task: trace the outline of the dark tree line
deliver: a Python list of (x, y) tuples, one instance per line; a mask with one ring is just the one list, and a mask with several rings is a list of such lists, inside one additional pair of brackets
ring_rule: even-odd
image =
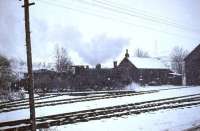
[(10, 61), (5, 57), (4, 56), (0, 56), (0, 89), (3, 90), (8, 90), (11, 85), (11, 83), (15, 80), (15, 76), (14, 75), (11, 68)]
[[(35, 89), (39, 91), (45, 92), (50, 91), (60, 91), (73, 90), (74, 88), (82, 90), (84, 90), (88, 88), (96, 90), (101, 89), (101, 86), (104, 87), (111, 85), (115, 85), (115, 87), (120, 84), (115, 81), (111, 79), (107, 80), (101, 79), (99, 78), (104, 78), (100, 75), (98, 76), (97, 74), (91, 77), (87, 77), (82, 74), (77, 74), (81, 68), (74, 73), (76, 67), (72, 67), (72, 63), (70, 58), (67, 53), (66, 49), (61, 47), (61, 48), (56, 47), (55, 50), (55, 70), (51, 70), (45, 69), (41, 69), (38, 73), (34, 74), (35, 78), (34, 79)], [(170, 56), (171, 58), (171, 65), (172, 69), (178, 73), (182, 73), (182, 64), (183, 60), (187, 54), (187, 51), (179, 47), (175, 47), (172, 51)], [(138, 50), (135, 50), (134, 56), (146, 58), (150, 57), (148, 52), (145, 51), (141, 49), (136, 49)], [(88, 74), (90, 74), (95, 72), (91, 72)], [(96, 85), (100, 85), (100, 87), (98, 86)], [(88, 70), (85, 71), (88, 72)], [(85, 87), (83, 86), (86, 85)]]
[(7, 99), (9, 98), (9, 94), (11, 91), (12, 86), (13, 88), (13, 83), (15, 83), (16, 79), (16, 77), (12, 70), (11, 65), (11, 61), (9, 60), (4, 56), (0, 55), (0, 99)]

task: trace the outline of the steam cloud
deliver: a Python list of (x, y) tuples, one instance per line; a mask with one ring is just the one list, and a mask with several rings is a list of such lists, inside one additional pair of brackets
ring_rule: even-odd
[(54, 43), (57, 42), (67, 49), (70, 50), (70, 49), (76, 51), (83, 60), (89, 64), (94, 65), (99, 64), (97, 63), (102, 63), (109, 59), (117, 57), (121, 52), (124, 46), (125, 47), (128, 43), (129, 45), (129, 39), (123, 38), (113, 38), (109, 37), (104, 34), (97, 36), (96, 36), (89, 41), (90, 42), (84, 42), (81, 34), (76, 28), (70, 27), (67, 28), (57, 28), (56, 30), (52, 31), (51, 35), (54, 34), (56, 35), (52, 36), (49, 36), (54, 38)]
[(92, 65), (93, 65), (104, 62), (109, 59), (117, 57), (121, 52), (124, 46), (128, 44), (129, 41), (127, 39), (121, 38), (110, 38), (105, 35), (100, 35), (102, 36), (96, 36), (96, 37), (92, 39), (90, 43), (86, 43), (84, 48), (80, 49), (81, 48), (77, 48), (78, 51), (80, 56), (82, 56), (85, 61)]
[[(40, 19), (33, 14), (31, 18), (31, 26), (32, 46), (33, 58), (44, 58), (44, 59), (50, 55), (53, 56), (55, 44), (59, 44), (64, 47), (69, 51), (72, 50), (78, 53), (78, 54), (85, 62), (89, 64), (94, 65), (98, 63), (101, 63), (111, 58), (117, 57), (121, 52), (124, 46), (125, 46), (129, 43), (129, 39), (121, 38), (110, 38), (104, 34), (97, 36), (93, 37), (89, 42), (84, 41), (80, 32), (77, 28), (68, 25), (64, 26), (58, 25), (48, 26), (48, 20)], [(0, 54), (2, 54), (13, 57), (13, 56), (18, 57), (24, 59), (26, 58), (24, 31), (23, 10), (21, 7), (21, 3), (17, 1), (9, 0), (0, 0), (0, 17), (1, 15), (0, 24)]]

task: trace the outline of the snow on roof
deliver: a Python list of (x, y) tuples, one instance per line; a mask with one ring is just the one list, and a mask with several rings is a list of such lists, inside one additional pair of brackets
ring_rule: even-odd
[(133, 64), (138, 68), (143, 69), (169, 69), (162, 61), (156, 58), (148, 58), (134, 57), (130, 57), (128, 58), (132, 63)]
[(181, 76), (183, 75), (175, 72), (171, 72), (173, 73), (169, 73), (169, 74), (177, 76)]

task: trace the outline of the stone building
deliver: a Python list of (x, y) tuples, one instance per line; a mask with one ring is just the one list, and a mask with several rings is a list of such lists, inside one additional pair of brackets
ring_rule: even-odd
[(171, 80), (169, 79), (172, 77), (172, 73), (173, 73), (162, 61), (156, 58), (149, 58), (133, 57), (129, 56), (128, 50), (126, 50), (126, 53), (124, 58), (120, 63), (118, 66), (118, 69), (121, 75), (121, 79), (126, 83), (128, 83), (131, 81), (137, 82), (143, 84), (155, 85), (162, 84), (170, 84)]

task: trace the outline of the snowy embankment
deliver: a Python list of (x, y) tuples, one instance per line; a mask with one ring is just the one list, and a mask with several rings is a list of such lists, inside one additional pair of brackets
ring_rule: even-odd
[[(200, 93), (200, 88), (198, 87), (189, 87), (187, 88), (176, 89), (170, 90), (161, 90), (163, 91), (153, 93), (140, 95), (132, 96), (128, 96), (116, 98), (104, 99), (90, 101), (73, 103), (69, 104), (58, 105), (54, 106), (40, 107), (36, 108), (36, 116), (38, 117), (64, 113), (69, 112), (84, 110), (98, 108), (112, 106), (118, 105), (127, 104), (138, 102), (153, 100), (157, 100), (158, 99), (174, 97), (179, 96), (195, 94)], [(0, 113), (0, 122), (3, 122), (13, 120), (17, 120), (22, 119), (29, 118), (29, 109), (23, 109), (21, 110), (13, 111), (5, 113)]]
[[(138, 91), (136, 92), (141, 91), (147, 91), (156, 90), (160, 90), (175, 89), (184, 88), (188, 88), (188, 86), (180, 86), (168, 85), (154, 86), (141, 86), (137, 83), (132, 83), (124, 88), (127, 90)], [(190, 86), (190, 88), (193, 87), (199, 87), (197, 86)]]

